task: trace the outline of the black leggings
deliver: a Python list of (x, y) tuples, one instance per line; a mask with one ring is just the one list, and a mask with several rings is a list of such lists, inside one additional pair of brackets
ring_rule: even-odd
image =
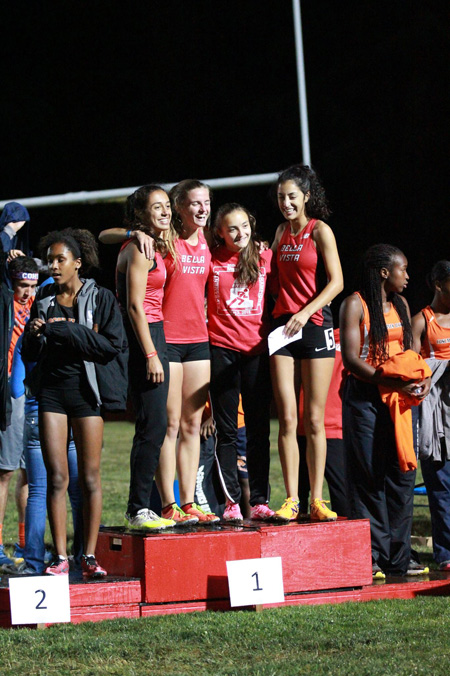
[(146, 379), (146, 361), (132, 329), (127, 324), (127, 332), (130, 345), (129, 371), (129, 390), (136, 416), (135, 430), (130, 459), (130, 485), (128, 505), (128, 514), (133, 515), (141, 509), (150, 509), (150, 497), (154, 477), (159, 461), (161, 446), (165, 437), (167, 426), (167, 399), (169, 384), (169, 365), (162, 321), (149, 325), (149, 331), (164, 370), (164, 382), (156, 384)]
[(211, 345), (211, 383), (210, 388), (213, 412), (217, 428), (217, 454), (228, 498), (239, 503), (241, 495), (237, 466), (237, 425), (239, 393), (241, 393), (245, 418), (247, 441), (247, 462), (250, 492), (250, 502), (252, 506), (267, 502), (270, 496), (269, 474), (270, 458), (270, 409), (271, 389), (268, 354), (249, 356), (233, 350)]

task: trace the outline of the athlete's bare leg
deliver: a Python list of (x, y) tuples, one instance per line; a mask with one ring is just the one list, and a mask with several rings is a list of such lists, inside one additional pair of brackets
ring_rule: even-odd
[(193, 501), (200, 454), (200, 430), (203, 411), (207, 400), (210, 378), (210, 360), (205, 360), (183, 362), (182, 408), (180, 422), (180, 434), (177, 455), (177, 465), (180, 493), (180, 501), (182, 505)]
[(279, 423), (278, 447), (287, 497), (298, 500), (299, 451), (297, 441), (298, 406), (296, 393), (295, 362), (292, 357), (283, 355), (273, 355), (270, 359), (271, 374), (274, 396), (277, 408)]
[(326, 434), (324, 424), (325, 407), (334, 364), (334, 358), (301, 360), (301, 375), (304, 392), (304, 425), (307, 442), (306, 454), (311, 492), (311, 502), (317, 498), (322, 500), (322, 496), (326, 459)]
[(56, 553), (67, 559), (67, 538), (66, 523), (67, 519), (66, 496), (69, 479), (69, 474), (67, 456), (68, 430), (68, 420), (65, 414), (53, 412), (41, 412), (39, 424), (43, 457), (47, 472), (47, 507), (49, 521)]
[(84, 551), (85, 554), (95, 554), (95, 550), (101, 521), (102, 505), (102, 492), (100, 474), (100, 465), (103, 437), (103, 419), (99, 416), (90, 416), (81, 418), (71, 418), (73, 436), (77, 452), (79, 480), (82, 491), (83, 499)]

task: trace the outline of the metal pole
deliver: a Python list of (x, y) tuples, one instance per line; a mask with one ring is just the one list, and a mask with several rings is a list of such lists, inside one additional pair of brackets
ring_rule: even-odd
[(311, 164), (307, 105), (306, 90), (304, 64), (304, 59), (302, 33), (301, 13), (300, 8), (300, 0), (292, 0), (293, 15), (295, 35), (296, 59), (298, 82), (299, 102), (300, 124), (301, 128), (302, 152), (303, 163), (309, 165)]
[[(135, 191), (139, 186), (95, 191), (83, 191), (74, 193), (70, 193), (24, 198), (18, 198), (7, 200), (0, 200), (0, 210), (4, 208), (5, 204), (11, 201), (16, 201), (25, 206), (34, 208), (67, 204), (88, 203), (92, 203), (114, 201), (124, 201), (126, 197)], [(231, 177), (207, 179), (203, 181), (213, 189), (224, 189), (228, 188), (254, 186), (268, 184), (275, 182), (278, 177), (278, 173), (266, 173), (264, 174), (259, 174)], [(176, 183), (170, 183), (161, 185), (168, 190)]]

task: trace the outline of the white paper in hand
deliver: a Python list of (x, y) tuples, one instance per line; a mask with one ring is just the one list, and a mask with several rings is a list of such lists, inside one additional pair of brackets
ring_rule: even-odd
[(289, 338), (284, 335), (284, 326), (280, 326), (269, 334), (268, 338), (269, 354), (270, 355), (274, 354), (278, 350), (286, 345), (290, 343), (298, 340), (302, 338), (302, 328), (295, 334)]

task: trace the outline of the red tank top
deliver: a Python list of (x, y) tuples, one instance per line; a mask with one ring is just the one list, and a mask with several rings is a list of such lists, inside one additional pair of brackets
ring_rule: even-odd
[[(384, 314), (384, 318), (388, 332), (388, 357), (391, 357), (403, 351), (403, 327), (399, 315), (391, 302), (389, 312)], [(375, 366), (373, 352), (369, 341), (370, 323), (370, 319), (368, 307), (366, 303), (359, 292), (355, 292), (362, 304), (364, 315), (363, 320), (360, 325), (360, 357), (370, 364)]]
[[(304, 307), (316, 297), (321, 290), (318, 286), (318, 264), (319, 256), (312, 235), (317, 219), (311, 219), (303, 230), (295, 236), (291, 235), (290, 224), (287, 223), (277, 248), (277, 262), (279, 285), (279, 290), (273, 314), (275, 318), (288, 314), (295, 314)], [(316, 325), (327, 327), (332, 325), (332, 317), (330, 308), (327, 306), (314, 313), (309, 320)]]
[[(163, 259), (160, 253), (156, 251), (155, 256), (156, 267), (148, 272), (143, 306), (146, 317), (148, 323), (154, 323), (163, 320), (162, 304), (164, 293), (164, 287), (166, 279), (166, 270)], [(125, 281), (125, 276), (121, 273), (117, 272), (116, 277), (116, 285), (118, 292), (120, 305), (124, 302), (123, 293), (126, 289), (120, 289), (121, 293), (119, 295), (119, 288), (124, 282), (121, 282), (121, 277)], [(120, 251), (121, 251), (134, 240), (128, 240), (122, 244)]]
[(208, 285), (208, 329), (210, 341), (213, 345), (238, 351), (247, 354), (259, 354), (267, 349), (267, 336), (269, 332), (269, 319), (265, 299), (267, 279), (271, 269), (272, 250), (262, 251), (259, 278), (253, 286), (238, 284), (234, 275), (240, 253), (232, 253), (223, 246), (213, 250)]
[(195, 246), (180, 238), (176, 240), (175, 245), (177, 255), (176, 262), (169, 253), (165, 261), (167, 276), (163, 303), (164, 327), (167, 343), (184, 344), (208, 341), (205, 312), (205, 287), (209, 272), (211, 255), (202, 230), (200, 230), (198, 242)]
[(422, 310), (426, 323), (426, 334), (424, 342), (421, 349), (421, 353), (424, 358), (434, 358), (440, 360), (446, 360), (450, 359), (450, 328), (440, 326), (437, 321), (433, 310), (430, 305)]

